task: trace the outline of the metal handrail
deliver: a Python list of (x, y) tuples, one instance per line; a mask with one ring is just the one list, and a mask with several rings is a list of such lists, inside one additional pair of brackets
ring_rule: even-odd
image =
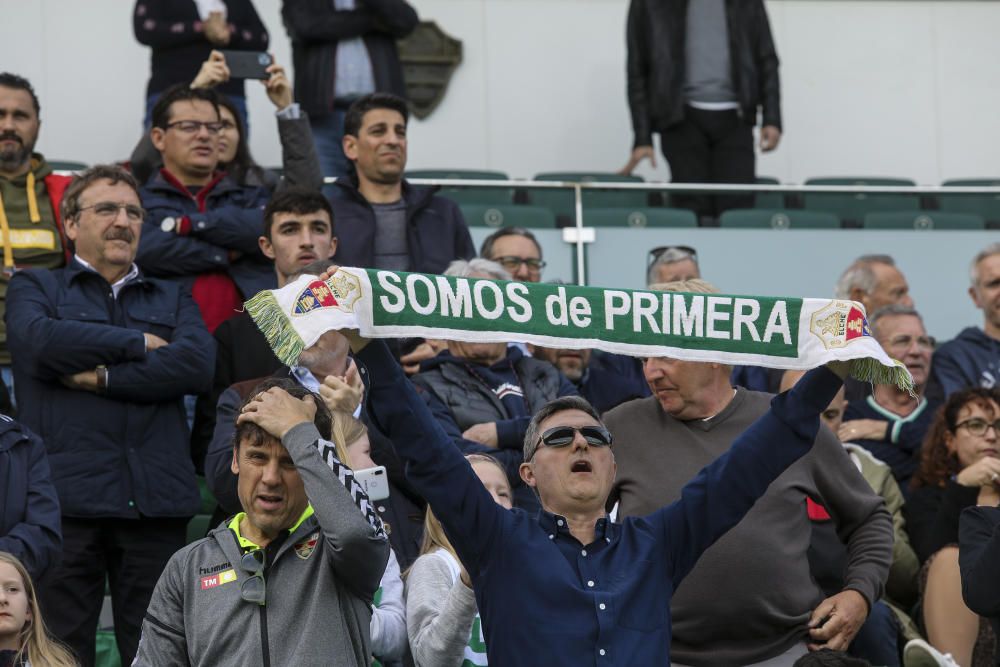
[[(769, 184), (712, 184), (696, 183), (573, 181), (488, 180), (468, 179), (407, 179), (413, 185), (467, 188), (526, 189), (573, 189), (576, 237), (572, 242), (576, 247), (577, 269), (577, 283), (582, 286), (586, 285), (586, 254), (583, 239), (583, 190), (605, 190), (726, 193), (731, 192), (863, 194), (904, 194), (919, 195), (942, 194), (984, 194), (1000, 196), (1000, 186), (916, 186)], [(326, 176), (323, 183), (334, 183), (337, 179)]]

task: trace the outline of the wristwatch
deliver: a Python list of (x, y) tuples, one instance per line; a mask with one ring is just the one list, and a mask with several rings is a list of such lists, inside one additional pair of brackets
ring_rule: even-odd
[(102, 394), (106, 392), (108, 385), (108, 371), (107, 366), (102, 364), (96, 367), (96, 373), (97, 385), (96, 390), (98, 394)]

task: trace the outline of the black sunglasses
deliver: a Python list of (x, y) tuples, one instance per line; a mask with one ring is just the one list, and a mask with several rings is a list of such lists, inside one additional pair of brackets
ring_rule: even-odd
[(649, 251), (647, 259), (647, 267), (651, 266), (662, 254), (670, 250), (678, 250), (688, 254), (694, 262), (697, 262), (697, 252), (693, 247), (682, 245), (657, 246)]
[(241, 585), (241, 596), (243, 600), (264, 606), (266, 599), (265, 581), (263, 575), (265, 556), (264, 551), (258, 548), (244, 554), (241, 560), (241, 568), (252, 576), (245, 579)]
[(577, 432), (581, 434), (589, 446), (598, 447), (610, 447), (612, 443), (612, 435), (607, 429), (601, 426), (586, 426), (578, 428), (571, 426), (557, 426), (545, 431), (539, 438), (539, 444), (543, 444), (547, 447), (565, 447), (572, 443)]

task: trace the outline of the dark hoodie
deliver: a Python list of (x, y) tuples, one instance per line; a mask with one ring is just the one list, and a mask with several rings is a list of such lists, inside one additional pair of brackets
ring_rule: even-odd
[(954, 339), (940, 346), (933, 357), (929, 381), (925, 394), (928, 399), (943, 401), (952, 393), (970, 387), (994, 388), (1000, 384), (1000, 341), (991, 338), (979, 327), (970, 327), (965, 329)]
[[(487, 453), (499, 459), (506, 469), (518, 503), (531, 502), (532, 494), (517, 491), (520, 481), (518, 467), (522, 461), (524, 435), (532, 415), (553, 398), (579, 394), (572, 383), (549, 363), (526, 356), (518, 347), (508, 347), (505, 359), (489, 366), (470, 363), (454, 356), (447, 350), (422, 363), (420, 373), (413, 378), (437, 420), (454, 443), (465, 453)], [(462, 433), (474, 424), (496, 422), (499, 447), (493, 448), (463, 438)]]

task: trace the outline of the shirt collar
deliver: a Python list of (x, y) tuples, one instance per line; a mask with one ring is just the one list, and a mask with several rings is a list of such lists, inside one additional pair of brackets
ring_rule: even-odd
[(308, 368), (301, 366), (292, 366), (289, 371), (295, 379), (305, 388), (314, 393), (318, 393), (321, 385), (321, 383)]
[[(572, 537), (569, 528), (568, 521), (564, 516), (548, 512), (544, 509), (539, 512), (538, 519), (540, 525), (552, 539), (557, 536), (568, 537)], [(606, 542), (610, 542), (611, 538), (610, 527), (613, 523), (605, 516), (597, 520), (595, 527), (595, 541), (603, 537)]]
[[(128, 272), (120, 279), (111, 285), (115, 299), (124, 285), (130, 281), (138, 277), (139, 271), (137, 265), (133, 262)], [(74, 254), (74, 259), (85, 269), (92, 272), (97, 273), (96, 269), (77, 254)]]
[[(228, 524), (228, 528), (234, 533), (241, 548), (246, 549), (256, 549), (261, 547), (250, 540), (242, 536), (240, 530), (240, 523), (246, 516), (246, 512), (240, 512), (233, 517)], [(296, 522), (287, 530), (288, 534), (293, 534), (304, 521), (314, 514), (314, 508), (309, 504)]]

